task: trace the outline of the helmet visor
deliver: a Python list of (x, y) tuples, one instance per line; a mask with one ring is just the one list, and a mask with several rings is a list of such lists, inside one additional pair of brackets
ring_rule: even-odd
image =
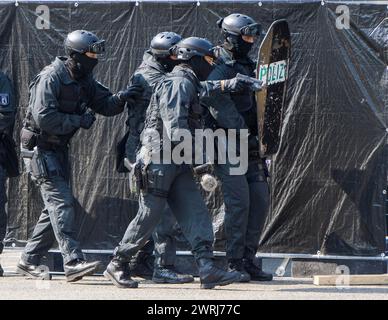
[(242, 27), (240, 30), (241, 35), (252, 36), (260, 36), (261, 34), (261, 25), (257, 24), (259, 23), (255, 23), (253, 24), (252, 24)]
[(90, 45), (89, 48), (88, 52), (94, 53), (97, 54), (103, 54), (105, 51), (105, 40), (100, 40)]

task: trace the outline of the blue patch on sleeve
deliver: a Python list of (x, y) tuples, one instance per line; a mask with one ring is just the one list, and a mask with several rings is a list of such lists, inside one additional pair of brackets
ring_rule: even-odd
[(0, 106), (8, 106), (10, 101), (9, 102), (10, 98), (9, 100), (9, 94), (7, 93), (0, 93)]

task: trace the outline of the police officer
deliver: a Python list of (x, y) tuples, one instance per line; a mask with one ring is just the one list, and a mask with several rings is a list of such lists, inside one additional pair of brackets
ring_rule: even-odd
[[(156, 226), (162, 218), (164, 209), (168, 204), (176, 218), (185, 236), (191, 244), (193, 254), (198, 264), (202, 288), (212, 288), (217, 285), (225, 285), (233, 282), (238, 279), (239, 274), (226, 272), (214, 266), (212, 249), (213, 235), (211, 219), (203, 199), (194, 180), (191, 165), (186, 163), (179, 165), (163, 160), (159, 163), (151, 159), (148, 152), (165, 153), (162, 141), (160, 145), (144, 136), (135, 169), (140, 165), (140, 170), (144, 184), (140, 186), (141, 190), (138, 213), (129, 225), (119, 246), (115, 249), (113, 258), (103, 274), (118, 287), (127, 288), (137, 287), (138, 283), (132, 279), (127, 263), (136, 252), (144, 245)], [(203, 89), (199, 80), (205, 80), (211, 71), (211, 61), (213, 57), (212, 44), (206, 39), (191, 37), (181, 41), (176, 45), (175, 50), (179, 64), (158, 83), (151, 98), (150, 105), (147, 110), (145, 132), (150, 130), (157, 133), (159, 137), (163, 136), (163, 127), (167, 128), (167, 134), (162, 140), (167, 139), (173, 143), (172, 137), (180, 130), (185, 129), (194, 132), (195, 123), (200, 119), (199, 92)], [(170, 155), (174, 152), (169, 149)]]
[[(267, 182), (267, 173), (265, 159), (261, 159), (258, 154), (258, 136), (256, 104), (254, 94), (248, 90), (236, 93), (226, 93), (205, 97), (202, 101), (209, 109), (216, 122), (216, 126), (226, 129), (249, 129), (248, 147), (249, 151), (248, 160), (248, 168), (246, 174), (232, 175), (230, 170), (233, 166), (229, 163), (216, 165), (216, 172), (222, 182), (222, 189), (225, 206), (225, 217), (226, 247), (229, 269), (240, 273), (240, 282), (247, 282), (251, 280), (264, 281), (272, 281), (272, 275), (264, 272), (255, 262), (255, 255), (258, 248), (259, 238), (263, 221), (267, 213), (269, 204), (269, 190)], [(217, 49), (218, 54), (217, 66), (209, 76), (208, 80), (225, 79), (235, 77), (237, 73), (254, 77), (255, 64), (248, 55), (256, 38), (260, 36), (261, 28), (251, 17), (242, 14), (234, 13), (217, 22), (224, 38), (224, 44)]]
[[(3, 250), (3, 241), (6, 235), (7, 223), (6, 204), (7, 200), (6, 189), (6, 179), (9, 177), (13, 177), (18, 175), (18, 162), (15, 151), (15, 145), (12, 137), (16, 111), (15, 100), (11, 83), (7, 76), (0, 71), (0, 255)], [(0, 276), (3, 276), (3, 270), (0, 264)]]
[(21, 134), (22, 154), (27, 171), (40, 190), (45, 206), (37, 224), (17, 266), (18, 273), (35, 277), (49, 277), (39, 268), (40, 259), (50, 248), (56, 238), (63, 257), (65, 275), (68, 282), (78, 281), (87, 275), (94, 273), (100, 262), (86, 262), (76, 237), (74, 222), (75, 215), (74, 208), (74, 201), (69, 181), (69, 172), (68, 149), (71, 138), (81, 128), (86, 130), (90, 129), (95, 120), (94, 112), (107, 116), (113, 116), (123, 111), (126, 100), (142, 91), (139, 87), (113, 94), (93, 77), (93, 70), (98, 62), (98, 55), (104, 52), (105, 41), (100, 39), (93, 33), (83, 30), (77, 30), (68, 34), (65, 43), (66, 57), (57, 57), (53, 63), (46, 67), (35, 77), (30, 86), (30, 96), (28, 109)]
[[(171, 54), (170, 49), (182, 39), (181, 36), (173, 32), (161, 32), (152, 39), (149, 50), (144, 53), (143, 61), (132, 76), (128, 87), (135, 85), (141, 86), (143, 90), (142, 94), (127, 103), (129, 113), (127, 123), (129, 130), (126, 145), (126, 156), (130, 163), (134, 164), (136, 160), (136, 153), (139, 147), (141, 133), (144, 127), (146, 114), (146, 110), (149, 104), (153, 90), (157, 83), (162, 80), (167, 72), (171, 72), (176, 65), (180, 62)], [(176, 255), (176, 220), (167, 206), (160, 222), (156, 228), (153, 234), (155, 240), (154, 247), (152, 239), (136, 254), (136, 258), (131, 260), (130, 267), (133, 275), (145, 277), (149, 275), (150, 257), (155, 247), (156, 260), (152, 278), (154, 282), (161, 283), (181, 283), (190, 282), (194, 280), (192, 276), (179, 274), (174, 267)], [(230, 79), (219, 81), (207, 81), (201, 82), (201, 95), (207, 95), (217, 92), (234, 92), (250, 86), (242, 79)]]
[[(128, 112), (127, 124), (129, 129), (126, 135), (125, 155), (129, 163), (133, 165), (136, 161), (136, 153), (140, 143), (140, 136), (144, 126), (146, 114), (146, 110), (149, 104), (153, 90), (156, 84), (164, 77), (166, 73), (171, 71), (176, 64), (176, 60), (172, 59), (169, 50), (182, 39), (181, 36), (173, 32), (161, 32), (152, 39), (149, 50), (144, 53), (142, 63), (136, 70), (130, 80), (128, 88), (134, 85), (139, 86), (143, 88), (142, 94), (127, 102)], [(152, 276), (152, 281), (160, 283), (185, 283), (194, 281), (193, 276), (178, 273), (174, 268), (176, 254), (175, 235), (175, 220), (168, 207), (166, 207), (163, 218), (156, 228), (153, 235), (155, 243), (151, 237), (148, 242), (133, 258), (130, 263), (130, 268), (133, 275), (144, 277)], [(155, 268), (153, 268), (151, 262), (154, 249), (156, 258), (155, 263)]]

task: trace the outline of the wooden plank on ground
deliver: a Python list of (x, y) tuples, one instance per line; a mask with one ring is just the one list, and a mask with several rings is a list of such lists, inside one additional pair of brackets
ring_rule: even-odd
[(314, 285), (321, 286), (331, 286), (336, 285), (340, 286), (353, 285), (388, 285), (388, 274), (381, 274), (377, 275), (317, 275), (313, 277), (313, 281)]

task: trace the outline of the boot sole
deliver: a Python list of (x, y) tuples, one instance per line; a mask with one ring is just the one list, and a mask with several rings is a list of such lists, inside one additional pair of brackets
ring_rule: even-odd
[(252, 281), (263, 282), (268, 282), (273, 281), (273, 278), (263, 279), (251, 278)]
[(91, 266), (91, 267), (84, 270), (83, 271), (72, 274), (66, 275), (66, 281), (69, 282), (75, 282), (81, 280), (83, 277), (94, 274), (97, 269), (98, 269), (99, 265), (95, 265), (97, 266)]
[(125, 289), (126, 288), (138, 288), (138, 284), (139, 283), (135, 282), (133, 284), (126, 286), (121, 284), (112, 276), (106, 271), (103, 272), (104, 277), (112, 282), (116, 287)]
[(228, 280), (221, 282), (213, 283), (201, 284), (201, 289), (212, 289), (217, 286), (225, 286), (236, 282), (239, 280), (233, 279), (229, 280)]
[(153, 276), (152, 281), (159, 284), (167, 283), (172, 284), (181, 284), (194, 282), (194, 278), (189, 279), (185, 280), (172, 280), (164, 278), (158, 278), (154, 277)]
[(148, 275), (133, 273), (131, 271), (131, 277), (136, 277), (141, 278), (145, 280), (152, 280), (152, 275)]
[(51, 280), (52, 278), (51, 274), (47, 273), (38, 276), (32, 273), (31, 273), (22, 266), (21, 265), (17, 265), (16, 270), (17, 273), (22, 275), (24, 276), (31, 277), (36, 279), (47, 280)]

